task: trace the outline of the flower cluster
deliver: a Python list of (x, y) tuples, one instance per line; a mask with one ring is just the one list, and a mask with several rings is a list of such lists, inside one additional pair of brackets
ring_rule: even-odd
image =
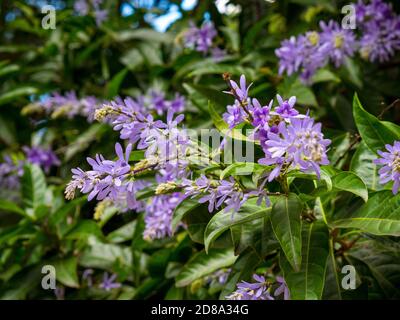
[(211, 274), (205, 277), (205, 282), (209, 284), (213, 283), (217, 283), (221, 285), (224, 285), (227, 281), (230, 274), (232, 270), (229, 268), (227, 269), (222, 269), (218, 270)]
[[(182, 193), (161, 194), (151, 198), (148, 202), (137, 201), (135, 196), (138, 191), (148, 186), (148, 182), (141, 180), (136, 180), (136, 176), (145, 171), (156, 169), (159, 173), (156, 178), (158, 183), (163, 184), (186, 177), (187, 173), (186, 167), (187, 163), (185, 158), (180, 158), (190, 146), (190, 141), (183, 130), (176, 127), (183, 119), (183, 114), (173, 119), (173, 111), (168, 112), (166, 123), (153, 119), (152, 115), (142, 113), (140, 107), (130, 99), (126, 99), (123, 104), (114, 102), (110, 105), (98, 110), (95, 118), (106, 117), (116, 130), (121, 130), (121, 138), (131, 142), (124, 153), (121, 145), (117, 143), (115, 149), (118, 159), (114, 161), (107, 160), (101, 155), (97, 155), (95, 159), (87, 158), (88, 163), (92, 166), (92, 170), (84, 171), (80, 168), (72, 169), (73, 176), (65, 191), (66, 198), (70, 199), (74, 197), (76, 189), (89, 194), (88, 199), (91, 200), (95, 198), (100, 201), (106, 199), (110, 200), (119, 207), (124, 207), (125, 203), (128, 209), (145, 212), (145, 223), (146, 227), (143, 235), (145, 239), (156, 239), (172, 235), (171, 224), (172, 214), (175, 208), (183, 198)], [(136, 144), (137, 148), (146, 150), (144, 159), (133, 166), (129, 165), (129, 159), (133, 144)]]
[(53, 118), (66, 117), (71, 119), (79, 115), (80, 116), (86, 117), (89, 122), (92, 122), (94, 119), (95, 110), (97, 110), (102, 104), (104, 102), (92, 96), (87, 96), (79, 99), (74, 91), (70, 91), (63, 95), (56, 92), (47, 97), (43, 98), (41, 102), (36, 102), (27, 106), (23, 109), (23, 113), (30, 113), (42, 110)]
[(177, 206), (184, 198), (182, 194), (178, 192), (174, 192), (176, 193), (165, 195), (160, 195), (153, 197), (147, 205), (145, 209), (145, 229), (143, 234), (143, 238), (147, 240), (151, 240), (164, 238), (172, 235), (172, 230), (171, 225), (172, 217), (174, 210)]
[(167, 114), (168, 110), (178, 113), (184, 111), (186, 103), (184, 97), (176, 93), (172, 99), (167, 99), (166, 94), (160, 90), (152, 88), (145, 94), (140, 94), (135, 98), (130, 97), (123, 99), (117, 97), (115, 101), (109, 102), (95, 98), (94, 96), (86, 96), (79, 99), (75, 91), (68, 92), (63, 95), (57, 92), (50, 94), (50, 96), (42, 98), (42, 101), (30, 104), (23, 109), (23, 113), (31, 113), (42, 110), (53, 118), (58, 118), (64, 116), (71, 119), (77, 116), (82, 116), (87, 118), (88, 122), (93, 122), (97, 110), (104, 110), (103, 106), (106, 105), (124, 107), (136, 112), (147, 114), (153, 113), (160, 116)]
[(51, 167), (54, 166), (59, 166), (61, 163), (57, 156), (55, 154), (51, 149), (47, 149), (47, 150), (40, 147), (29, 147), (25, 146), (22, 148), (26, 155), (26, 159), (29, 163), (36, 164), (40, 166), (44, 169), (46, 173), (48, 173)]
[(372, 0), (368, 5), (360, 0), (356, 7), (356, 19), (358, 28), (362, 32), (358, 39), (354, 31), (341, 28), (339, 24), (333, 21), (326, 23), (322, 21), (320, 23), (321, 32), (311, 31), (306, 33), (283, 41), (280, 48), (276, 49), (276, 54), (279, 59), (279, 73), (281, 74), (285, 72), (289, 75), (300, 71), (300, 77), (304, 83), (309, 83), (317, 70), (325, 66), (330, 62), (337, 68), (341, 66), (347, 57), (352, 57), (358, 49), (363, 58), (373, 62), (377, 61), (381, 62), (386, 61), (394, 55), (395, 51), (400, 49), (400, 17), (393, 12), (392, 7), (381, 0)]
[[(272, 288), (270, 283), (262, 276), (254, 274), (253, 279), (257, 282), (251, 283), (243, 281), (237, 284), (237, 290), (230, 295), (226, 297), (229, 300), (276, 300), (272, 297), (270, 292)], [(274, 296), (277, 297), (283, 294), (284, 300), (290, 300), (290, 295), (289, 290), (283, 278), (279, 276), (275, 278), (278, 286), (274, 292)]]
[(252, 283), (247, 282), (243, 281), (237, 284), (237, 290), (230, 295), (225, 298), (231, 300), (275, 300), (271, 295), (269, 290), (270, 286), (268, 282), (266, 281), (265, 277), (255, 274), (254, 273), (253, 278), (256, 282)]
[(226, 205), (225, 210), (226, 212), (230, 211), (237, 212), (245, 201), (247, 200), (249, 195), (244, 193), (235, 181), (233, 177), (230, 177), (230, 180), (210, 180), (204, 175), (194, 181), (188, 179), (184, 179), (182, 185), (184, 188), (184, 194), (188, 197), (202, 196), (198, 199), (199, 203), (204, 203), (208, 202), (208, 209), (210, 213), (224, 204)]
[(351, 30), (345, 30), (340, 27), (338, 23), (331, 21), (327, 24), (321, 21), (320, 26), (322, 30), (320, 33), (311, 31), (297, 37), (292, 37), (288, 40), (284, 40), (280, 48), (276, 50), (276, 56), (280, 59), (279, 72), (281, 74), (286, 71), (287, 74), (290, 75), (296, 72), (300, 72), (300, 76), (303, 82), (308, 83), (317, 70), (325, 66), (331, 61), (336, 67), (340, 67), (344, 62), (346, 57), (352, 57), (357, 48), (357, 44), (355, 36)]
[(10, 156), (6, 155), (4, 158), (4, 162), (0, 164), (0, 188), (6, 190), (6, 189), (13, 190), (18, 190), (20, 185), (19, 179), (23, 176), (24, 170), (24, 164), (27, 163), (35, 164), (43, 168), (47, 174), (52, 166), (58, 166), (62, 163), (51, 149), (44, 149), (40, 147), (29, 147), (25, 146), (22, 148), (26, 155), (25, 159), (21, 159), (14, 161)]
[(13, 160), (8, 155), (4, 157), (4, 162), (0, 164), (0, 190), (17, 190), (19, 187), (19, 179), (23, 174), (23, 161), (19, 161), (15, 164)]
[(379, 170), (380, 178), (380, 184), (387, 184), (390, 180), (394, 182), (392, 190), (393, 194), (397, 194), (400, 186), (400, 141), (395, 141), (393, 146), (389, 145), (389, 144), (385, 146), (388, 152), (384, 152), (379, 150), (378, 154), (382, 157), (373, 161), (375, 164), (384, 166)]
[(184, 36), (184, 43), (185, 47), (189, 48), (202, 53), (204, 55), (211, 54), (211, 57), (216, 61), (221, 60), (225, 55), (225, 51), (221, 49), (214, 45), (214, 40), (217, 35), (217, 31), (214, 26), (213, 22), (204, 22), (202, 26), (198, 28), (191, 21), (190, 28), (186, 32)]
[(72, 169), (73, 174), (72, 179), (68, 184), (66, 188), (65, 193), (67, 199), (72, 199), (75, 194), (75, 190), (78, 189), (84, 194), (89, 193), (88, 198), (89, 201), (95, 198), (98, 200), (103, 200), (106, 198), (117, 201), (121, 192), (129, 191), (133, 189), (132, 183), (127, 182), (129, 178), (131, 169), (130, 165), (128, 164), (132, 146), (131, 144), (128, 145), (124, 154), (121, 144), (117, 143), (115, 149), (118, 159), (115, 161), (107, 160), (101, 155), (96, 155), (95, 159), (87, 158), (88, 163), (92, 166), (92, 170), (84, 171), (79, 168)]
[(157, 89), (151, 88), (145, 95), (141, 95), (137, 97), (136, 102), (141, 108), (144, 112), (145, 111), (149, 112), (154, 111), (159, 115), (163, 115), (167, 113), (169, 109), (175, 113), (180, 113), (184, 111), (186, 102), (184, 97), (176, 92), (173, 99), (167, 99), (165, 92)]
[(359, 43), (361, 56), (365, 59), (373, 62), (377, 61), (382, 62), (388, 61), (395, 53), (395, 51), (400, 50), (400, 16), (394, 13), (391, 5), (386, 3), (381, 0), (371, 0), (369, 4), (366, 4), (360, 0), (356, 7), (356, 20), (361, 29), (362, 33)]
[(137, 148), (142, 150), (146, 148), (146, 158), (157, 157), (165, 162), (174, 160), (178, 161), (185, 153), (189, 140), (185, 132), (177, 127), (179, 123), (183, 121), (184, 115), (181, 114), (174, 118), (174, 111), (169, 108), (165, 123), (160, 120), (155, 120), (153, 116), (149, 113), (144, 112), (139, 104), (132, 99), (128, 98), (123, 101), (113, 101), (102, 108), (97, 110), (95, 116), (96, 120), (106, 120), (113, 126), (115, 131), (120, 131), (120, 138), (128, 141), (133, 144), (137, 144)]
[[(248, 97), (249, 88), (243, 75), (239, 83), (229, 80), (231, 89), (228, 93), (235, 97), (234, 106), (229, 107), (224, 117), (232, 129), (238, 124), (246, 122), (254, 127), (254, 138), (259, 140), (266, 157), (258, 161), (273, 168), (261, 177), (261, 181), (256, 190), (246, 189), (232, 177), (226, 180), (211, 178), (204, 174), (195, 179), (188, 178), (194, 174), (189, 170), (190, 155), (202, 152), (200, 147), (179, 126), (183, 119), (183, 115), (174, 116), (173, 110), (169, 110), (165, 122), (155, 119), (135, 100), (129, 98), (124, 100), (119, 99), (104, 106), (96, 111), (95, 118), (99, 120), (105, 120), (120, 132), (120, 138), (129, 142), (125, 154), (120, 144), (116, 144), (117, 161), (106, 160), (102, 155), (97, 155), (95, 159), (87, 158), (92, 170), (84, 171), (79, 168), (73, 169), (73, 179), (67, 186), (65, 193), (68, 199), (73, 198), (76, 190), (89, 194), (88, 199), (109, 200), (116, 205), (139, 211), (145, 211), (145, 224), (144, 239), (156, 239), (172, 235), (171, 222), (174, 209), (185, 197), (198, 198), (200, 203), (208, 203), (208, 210), (212, 212), (223, 206), (226, 212), (238, 212), (243, 204), (250, 198), (258, 197), (258, 206), (264, 199), (269, 207), (268, 191), (264, 188), (266, 183), (293, 169), (299, 169), (305, 172), (313, 171), (319, 176), (319, 166), (329, 163), (326, 156), (327, 147), (331, 141), (323, 138), (320, 124), (315, 124), (313, 119), (306, 115), (300, 114), (295, 108), (295, 96), (286, 101), (278, 95), (278, 105), (273, 108), (273, 100), (267, 106), (263, 106), (255, 99)], [(136, 201), (135, 194), (148, 185), (140, 180), (139, 174), (150, 170), (156, 170), (156, 181), (159, 185), (156, 190), (156, 195), (147, 201)], [(129, 158), (133, 146), (144, 151), (145, 158), (134, 165), (129, 165)]]
[(76, 0), (74, 4), (74, 9), (77, 14), (81, 16), (85, 16), (89, 15), (92, 10), (96, 21), (97, 26), (99, 26), (107, 19), (108, 15), (108, 11), (104, 9), (100, 8), (103, 2), (103, 0)]
[(231, 90), (229, 93), (235, 97), (235, 102), (233, 106), (228, 106), (228, 112), (222, 116), (232, 129), (240, 123), (247, 122), (251, 124), (255, 129), (253, 134), (255, 139), (259, 140), (265, 154), (265, 158), (259, 160), (259, 163), (270, 166), (275, 166), (268, 176), (268, 182), (276, 179), (283, 172), (294, 169), (299, 169), (304, 172), (315, 172), (319, 177), (320, 171), (320, 165), (328, 165), (327, 150), (331, 140), (325, 139), (321, 131), (321, 124), (317, 123), (307, 115), (302, 115), (295, 109), (296, 97), (292, 97), (288, 100), (284, 100), (281, 96), (277, 96), (278, 105), (273, 107), (274, 101), (271, 101), (267, 106), (262, 106), (258, 100), (249, 98), (248, 94), (249, 88), (246, 84), (246, 80), (243, 75), (240, 80), (240, 85), (230, 79)]

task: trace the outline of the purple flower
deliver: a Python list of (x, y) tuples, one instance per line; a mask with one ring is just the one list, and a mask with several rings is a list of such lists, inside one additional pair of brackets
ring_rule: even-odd
[(278, 115), (284, 119), (289, 118), (293, 118), (299, 116), (299, 112), (294, 108), (294, 106), (296, 102), (296, 97), (292, 96), (289, 100), (284, 101), (280, 95), (278, 93), (277, 97), (277, 101), (278, 99), (279, 106), (274, 109), (276, 110), (270, 114), (273, 114)]
[(18, 190), (20, 186), (19, 178), (23, 175), (23, 161), (19, 161), (16, 163), (14, 163), (10, 156), (6, 155), (4, 158), (4, 162), (0, 164), (0, 189), (5, 190)]
[(379, 170), (380, 180), (380, 184), (387, 184), (390, 180), (394, 182), (392, 190), (393, 194), (397, 194), (400, 186), (400, 141), (395, 141), (393, 146), (389, 145), (390, 144), (385, 145), (386, 149), (389, 152), (384, 152), (379, 150), (378, 153), (381, 158), (374, 160), (375, 164), (384, 166)]
[(108, 15), (108, 11), (100, 7), (103, 2), (102, 0), (76, 0), (74, 4), (74, 9), (77, 14), (81, 16), (88, 16), (92, 9), (96, 22), (97, 26), (99, 26), (106, 20)]
[(143, 233), (143, 238), (147, 240), (161, 239), (172, 235), (172, 229), (171, 225), (173, 212), (178, 204), (183, 200), (184, 196), (180, 193), (172, 193), (174, 194), (162, 195), (156, 196), (151, 199), (145, 210), (145, 229)]
[(268, 106), (261, 106), (261, 105), (258, 100), (254, 98), (252, 101), (253, 109), (253, 120), (252, 122), (253, 126), (260, 128), (267, 129), (269, 128), (270, 113), (273, 101), (272, 100)]
[(121, 283), (115, 282), (114, 282), (117, 276), (118, 275), (114, 274), (110, 276), (109, 275), (107, 272), (104, 272), (103, 279), (102, 283), (100, 283), (99, 287), (107, 291), (111, 291), (112, 289), (119, 288), (121, 287)]
[(356, 39), (356, 35), (353, 31), (342, 29), (339, 24), (333, 21), (326, 22), (320, 21), (321, 32), (308, 32), (304, 35), (299, 35), (297, 38), (293, 37), (288, 40), (284, 40), (280, 48), (276, 50), (276, 54), (279, 59), (279, 73), (281, 74), (286, 71), (288, 75), (299, 72), (301, 79), (304, 83), (310, 83), (311, 78), (317, 70), (325, 66), (328, 62), (332, 62), (336, 68), (341, 66), (347, 57), (353, 56), (355, 51), (359, 49), (361, 56), (366, 60), (383, 62), (388, 60), (393, 57), (396, 51), (400, 49), (400, 17), (394, 13), (392, 6), (381, 0), (373, 0), (366, 3), (360, 0), (356, 6), (356, 18), (358, 29), (361, 30), (359, 39)]
[(280, 59), (279, 64), (279, 74), (283, 74), (285, 71), (289, 76), (296, 72), (298, 72), (302, 63), (302, 54), (300, 46), (298, 41), (296, 37), (292, 36), (289, 40), (285, 40), (281, 43), (281, 47), (275, 50), (276, 56)]
[(356, 7), (356, 16), (357, 22), (363, 32), (360, 41), (360, 53), (363, 58), (373, 62), (377, 61), (382, 62), (389, 60), (395, 53), (395, 51), (400, 49), (400, 17), (394, 13), (391, 5), (386, 3), (381, 0), (373, 0), (366, 4), (364, 1), (359, 1)]
[(226, 57), (227, 53), (225, 50), (219, 48), (219, 47), (215, 47), (211, 49), (211, 57), (213, 61), (217, 63), (221, 61)]
[(57, 286), (55, 290), (54, 288), (54, 295), (55, 295), (57, 300), (64, 300), (65, 296), (65, 289), (62, 285), (61, 287)]
[(84, 16), (88, 14), (89, 12), (89, 6), (86, 0), (76, 0), (74, 4), (74, 9), (79, 15)]
[(268, 290), (269, 285), (264, 277), (254, 274), (253, 279), (257, 282), (251, 283), (243, 281), (237, 284), (237, 290), (230, 295), (225, 298), (231, 300), (275, 300), (270, 294)]
[(59, 166), (61, 163), (57, 156), (55, 155), (53, 151), (49, 149), (47, 150), (43, 149), (39, 147), (32, 147), (30, 148), (26, 146), (25, 146), (21, 149), (23, 149), (26, 155), (27, 161), (33, 164), (36, 164), (42, 167), (46, 171), (44, 172), (49, 172), (50, 168), (53, 166)]
[(317, 70), (323, 67), (328, 63), (329, 59), (329, 44), (321, 41), (320, 34), (314, 31), (311, 31), (299, 37), (299, 51), (301, 52), (302, 62), (300, 70), (301, 72), (300, 77), (304, 83), (309, 83), (313, 75), (315, 74)]
[(44, 98), (43, 101), (36, 103), (37, 106), (42, 109), (53, 118), (57, 118), (61, 116), (65, 116), (71, 119), (79, 115), (87, 118), (90, 123), (94, 120), (95, 111), (101, 106), (101, 101), (92, 96), (87, 96), (79, 99), (74, 91), (70, 91), (63, 95), (56, 92), (52, 93), (49, 97)]
[(212, 22), (206, 22), (198, 29), (192, 22), (190, 27), (186, 33), (184, 38), (185, 46), (193, 49), (204, 54), (208, 53), (211, 48), (213, 44), (213, 39), (217, 36), (217, 32)]
[(302, 81), (308, 83), (317, 70), (327, 64), (328, 60), (329, 46), (321, 41), (319, 33), (315, 32), (308, 32), (304, 35), (301, 35), (297, 38), (293, 37), (288, 40), (284, 40), (280, 48), (275, 51), (276, 55), (280, 60), (279, 73), (281, 74), (286, 71), (288, 75), (290, 75), (296, 72), (300, 72)]
[(304, 172), (314, 171), (319, 178), (320, 172), (319, 165), (328, 165), (329, 161), (326, 154), (328, 145), (330, 144), (330, 140), (324, 139), (321, 130), (321, 123), (314, 124), (314, 120), (310, 118), (298, 119), (294, 118), (289, 125), (282, 121), (278, 127), (279, 131), (277, 134), (270, 132), (268, 136), (269, 140), (266, 140), (263, 146), (266, 157), (260, 160), (259, 163), (267, 165), (276, 165), (275, 169), (271, 171), (268, 180), (271, 181), (279, 175), (281, 170), (284, 165), (291, 169), (298, 168)]
[(103, 22), (107, 20), (108, 16), (108, 11), (104, 9), (95, 9), (94, 12), (95, 19), (96, 21), (96, 25), (98, 26), (100, 26), (104, 23)]
[(400, 49), (400, 31), (395, 32), (400, 29), (400, 19), (391, 19), (377, 24), (373, 27), (372, 25), (365, 31), (360, 40), (360, 53), (363, 58), (372, 62), (378, 61), (383, 62), (387, 61), (394, 56), (395, 52)]
[(249, 194), (244, 194), (232, 177), (228, 180), (211, 181), (204, 175), (193, 181), (184, 178), (182, 184), (185, 196), (193, 198), (200, 195), (202, 196), (198, 201), (201, 203), (209, 202), (208, 208), (209, 212), (212, 212), (224, 204), (227, 206), (223, 209), (227, 212), (231, 211), (234, 212), (238, 212), (242, 205), (248, 198)]
[(177, 93), (176, 93), (174, 99), (167, 102), (168, 109), (170, 109), (175, 113), (179, 113), (184, 111), (186, 102), (185, 98)]
[(150, 91), (149, 98), (150, 101), (149, 102), (150, 108), (156, 110), (157, 114), (161, 115), (165, 112), (166, 112), (168, 108), (167, 106), (167, 102), (165, 99), (165, 95), (163, 92), (157, 91), (153, 89), (153, 90)]
[(74, 197), (75, 189), (79, 189), (83, 193), (89, 193), (88, 199), (89, 201), (96, 197), (97, 200), (102, 200), (108, 197), (113, 200), (117, 200), (119, 197), (121, 192), (125, 192), (127, 186), (123, 183), (126, 179), (130, 170), (130, 166), (128, 163), (132, 145), (128, 145), (124, 154), (121, 146), (118, 142), (115, 146), (115, 150), (118, 157), (117, 161), (106, 160), (102, 155), (96, 155), (95, 159), (87, 158), (88, 163), (92, 166), (92, 170), (86, 172), (79, 168), (72, 169), (73, 176), (71, 181), (67, 185), (65, 192), (67, 199), (71, 199)]
[(205, 278), (205, 281), (209, 284), (213, 283), (211, 282), (216, 282), (221, 285), (223, 285), (226, 283), (229, 276), (231, 272), (231, 270), (229, 267), (228, 269), (224, 269), (218, 270), (213, 273)]
[(248, 96), (249, 88), (251, 87), (252, 83), (251, 83), (248, 87), (246, 83), (246, 79), (244, 75), (242, 75), (241, 74), (239, 86), (234, 80), (229, 80), (233, 91), (226, 91), (224, 92), (232, 95), (236, 98), (239, 99), (241, 103), (247, 104), (248, 100)]
[(343, 63), (345, 58), (353, 56), (356, 49), (357, 49), (357, 45), (354, 33), (349, 30), (342, 29), (337, 22), (331, 21), (330, 20), (327, 24), (321, 20), (320, 25), (322, 31), (320, 35), (321, 37), (321, 42), (327, 44), (327, 48), (328, 54), (331, 60), (336, 68), (340, 67)]
[(237, 100), (235, 100), (235, 104), (227, 106), (227, 112), (223, 114), (223, 118), (226, 123), (228, 124), (230, 129), (232, 129), (239, 124), (243, 122), (245, 117), (246, 117), (246, 114), (242, 107)]
[(277, 275), (276, 280), (280, 286), (275, 290), (274, 295), (276, 297), (282, 294), (283, 292), (284, 296), (284, 300), (290, 300), (290, 293), (285, 281), (283, 277), (278, 276)]
[(82, 280), (86, 280), (87, 281), (87, 285), (88, 287), (92, 287), (93, 283), (92, 274), (93, 276), (94, 270), (89, 268), (90, 269), (85, 269), (82, 275)]

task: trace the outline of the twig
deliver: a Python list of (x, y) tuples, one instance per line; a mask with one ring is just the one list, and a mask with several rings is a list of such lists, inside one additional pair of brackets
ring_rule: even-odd
[(223, 78), (226, 82), (232, 94), (236, 99), (244, 110), (252, 122), (253, 118), (251, 114), (248, 110), (245, 103), (241, 100), (232, 86), (230, 81), (231, 79), (231, 75), (228, 73), (224, 73), (223, 76)]
[(384, 108), (380, 114), (379, 113), (378, 119), (380, 119), (381, 120), (384, 114), (388, 111), (394, 107), (399, 106), (400, 106), (400, 99), (396, 99), (395, 101), (385, 108)]
[(359, 142), (360, 138), (361, 138), (359, 134), (355, 134), (355, 139), (349, 146), (336, 161), (335, 160), (334, 166), (337, 166), (340, 162), (347, 154), (349, 152), (350, 152), (353, 147)]

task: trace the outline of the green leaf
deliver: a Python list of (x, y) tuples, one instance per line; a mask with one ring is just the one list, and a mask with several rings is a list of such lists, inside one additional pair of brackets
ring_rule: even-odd
[(1, 292), (0, 297), (1, 300), (21, 300), (26, 299), (27, 295), (37, 287), (40, 283), (42, 277), (41, 270), (42, 265), (33, 267), (26, 268), (20, 272), (10, 280), (12, 286)]
[[(299, 178), (311, 180), (319, 180), (318, 176), (314, 173), (304, 173), (300, 171), (294, 170), (289, 172), (287, 176), (290, 178)], [(332, 188), (332, 182), (331, 177), (328, 171), (325, 167), (320, 168), (322, 169), (320, 173), (320, 180), (324, 181), (326, 185), (327, 190), (330, 191)]]
[(212, 217), (207, 226), (204, 233), (204, 238), (205, 250), (207, 251), (212, 243), (214, 241), (227, 230), (232, 227), (241, 224), (257, 219), (267, 216), (271, 210), (271, 208), (260, 208), (260, 206), (246, 202), (239, 211), (233, 214), (222, 210), (217, 213)]
[(292, 78), (286, 78), (283, 83), (278, 86), (278, 90), (283, 98), (288, 98), (292, 96), (296, 96), (297, 100), (296, 99), (297, 103), (303, 105), (308, 106), (312, 106), (316, 107), (318, 104), (315, 96), (312, 90), (308, 87), (300, 82), (300, 80)]
[(202, 205), (198, 200), (198, 198), (190, 199), (190, 198), (182, 201), (174, 210), (171, 225), (172, 231), (175, 232), (179, 224), (185, 216), (187, 214), (195, 209), (201, 205)]
[(224, 34), (225, 38), (229, 44), (233, 51), (237, 52), (240, 48), (240, 37), (237, 31), (238, 30), (235, 30), (230, 27), (225, 27), (225, 26), (220, 28), (221, 30)]
[(39, 166), (32, 164), (26, 164), (24, 167), (24, 173), (22, 177), (22, 196), (25, 207), (31, 208), (35, 208), (42, 204), (45, 204), (45, 200), (46, 184), (45, 177), (42, 171)]
[(86, 201), (87, 201), (87, 197), (83, 196), (75, 199), (63, 205), (52, 214), (49, 219), (49, 224), (54, 227), (56, 227), (63, 222), (65, 222), (68, 214), (73, 212), (77, 209), (80, 204)]
[(129, 247), (124, 246), (115, 244), (106, 244), (95, 242), (89, 247), (84, 250), (81, 255), (79, 259), (79, 265), (88, 268), (95, 268), (104, 269), (108, 270), (118, 263), (122, 266), (129, 268), (132, 266), (132, 252)]
[(301, 238), (301, 220), (302, 204), (297, 195), (292, 193), (287, 196), (283, 196), (279, 197), (272, 207), (271, 216), (271, 221), (274, 232), (289, 262), (295, 270), (299, 270), (301, 263), (301, 253), (302, 249)]
[(20, 66), (19, 66), (15, 64), (8, 64), (10, 65), (5, 65), (4, 68), (2, 64), (0, 67), (0, 77), (2, 77), (8, 74), (16, 72), (20, 70)]
[(332, 237), (329, 241), (329, 254), (326, 273), (325, 284), (322, 299), (325, 300), (342, 300), (341, 286), (338, 274), (337, 263), (335, 258), (333, 241)]
[(28, 87), (22, 87), (10, 90), (0, 95), (0, 106), (15, 100), (20, 97), (32, 95), (37, 93), (37, 88), (26, 86)]
[(383, 124), (389, 129), (396, 135), (400, 137), (400, 126), (392, 122), (386, 121), (381, 121), (382, 125)]
[(325, 276), (327, 264), (327, 260), (329, 253), (329, 232), (326, 225), (321, 221), (310, 224), (306, 224), (303, 228), (302, 233), (303, 248), (302, 253), (302, 261), (300, 270), (298, 271), (293, 270), (286, 258), (282, 254), (280, 257), (280, 264), (283, 271), (284, 277), (290, 291), (292, 301), (293, 300), (316, 300), (321, 298), (324, 286)]
[(68, 232), (65, 236), (67, 239), (86, 239), (91, 236), (95, 236), (100, 239), (103, 238), (103, 234), (100, 228), (97, 223), (92, 220), (82, 220), (78, 222), (78, 223), (72, 230)]
[(353, 59), (347, 58), (345, 60), (344, 69), (346, 78), (348, 78), (353, 84), (359, 88), (363, 88), (363, 82), (361, 78), (361, 71), (359, 66), (355, 63)]
[(57, 281), (61, 282), (64, 285), (68, 287), (77, 288), (79, 287), (79, 283), (77, 271), (77, 259), (76, 257), (72, 257), (70, 258), (64, 259), (53, 262), (53, 266), (55, 267), (56, 271), (56, 275)]
[(366, 111), (362, 106), (356, 93), (353, 102), (353, 113), (356, 124), (360, 134), (363, 140), (371, 151), (377, 153), (378, 150), (383, 150), (386, 143), (387, 144), (392, 144), (396, 140), (400, 140), (400, 136), (397, 135), (374, 116)]
[(350, 170), (356, 174), (361, 178), (368, 188), (374, 190), (379, 190), (383, 188), (379, 183), (378, 169), (376, 164), (372, 161), (377, 158), (376, 154), (371, 151), (363, 141), (362, 141), (357, 148), (353, 156), (351, 161)]
[(189, 83), (183, 83), (183, 87), (187, 92), (192, 102), (202, 111), (207, 112), (208, 104), (210, 100), (216, 105), (222, 108), (226, 108), (227, 105), (231, 103), (231, 97), (220, 90), (213, 89), (208, 86)]
[(333, 217), (333, 221), (330, 222), (330, 226), (338, 228), (356, 228), (366, 232), (378, 235), (387, 235), (400, 236), (400, 195), (393, 195), (391, 191), (378, 191), (371, 196), (368, 202), (363, 205), (357, 210), (354, 212), (345, 212)]
[(268, 216), (262, 218), (256, 219), (240, 224), (231, 227), (231, 235), (235, 250), (235, 255), (239, 255), (243, 252), (250, 247), (255, 248), (262, 257), (271, 253), (271, 252), (280, 248), (280, 246), (274, 235)]
[(170, 43), (173, 41), (173, 37), (167, 32), (161, 33), (149, 28), (140, 28), (138, 29), (133, 29), (123, 30), (113, 33), (112, 31), (112, 35), (115, 40), (119, 42), (125, 42), (131, 40), (142, 40), (147, 41), (151, 43), (153, 42), (166, 43)]
[(341, 82), (340, 78), (330, 71), (326, 69), (319, 69), (313, 77), (312, 80), (313, 83), (328, 82), (334, 82), (338, 83)]
[(86, 130), (79, 134), (78, 138), (67, 146), (65, 150), (65, 161), (69, 161), (77, 154), (82, 151), (86, 149), (94, 142), (102, 137), (107, 131), (107, 125), (97, 123), (92, 125)]
[(117, 229), (113, 231), (106, 236), (107, 240), (113, 243), (119, 243), (127, 241), (131, 239), (133, 235), (136, 228), (136, 224), (137, 222), (138, 221), (134, 220)]
[(29, 217), (24, 210), (17, 205), (13, 202), (7, 200), (1, 199), (0, 200), (0, 210), (3, 211), (7, 212), (16, 213), (24, 217)]
[(252, 174), (256, 172), (262, 172), (270, 168), (267, 166), (256, 163), (246, 162), (237, 162), (230, 165), (222, 171), (220, 175), (220, 179), (222, 180), (229, 176), (248, 175)]
[(350, 172), (342, 172), (332, 177), (333, 187), (340, 190), (350, 192), (354, 194), (360, 196), (366, 203), (368, 200), (368, 191), (366, 186), (362, 179), (354, 173)]
[(384, 295), (379, 299), (400, 299), (400, 290), (398, 286), (400, 270), (400, 257), (397, 251), (392, 251), (383, 246), (378, 246), (370, 240), (369, 242), (360, 243), (360, 246), (349, 252), (350, 258), (354, 258), (360, 261), (367, 266), (371, 274), (376, 281), (377, 286)]
[(6, 118), (2, 116), (0, 116), (0, 140), (2, 141), (6, 144), (10, 146), (11, 146), (16, 143), (16, 135), (15, 124), (9, 119)]
[(198, 253), (190, 259), (176, 278), (176, 286), (181, 287), (186, 286), (190, 284), (194, 281), (207, 275), (222, 268), (230, 266), (235, 262), (237, 257), (235, 257), (232, 248), (226, 249), (212, 249), (207, 253), (204, 251)]
[(118, 72), (110, 81), (107, 86), (107, 96), (110, 100), (111, 99), (117, 96), (119, 92), (121, 85), (128, 72), (128, 69), (125, 68)]

